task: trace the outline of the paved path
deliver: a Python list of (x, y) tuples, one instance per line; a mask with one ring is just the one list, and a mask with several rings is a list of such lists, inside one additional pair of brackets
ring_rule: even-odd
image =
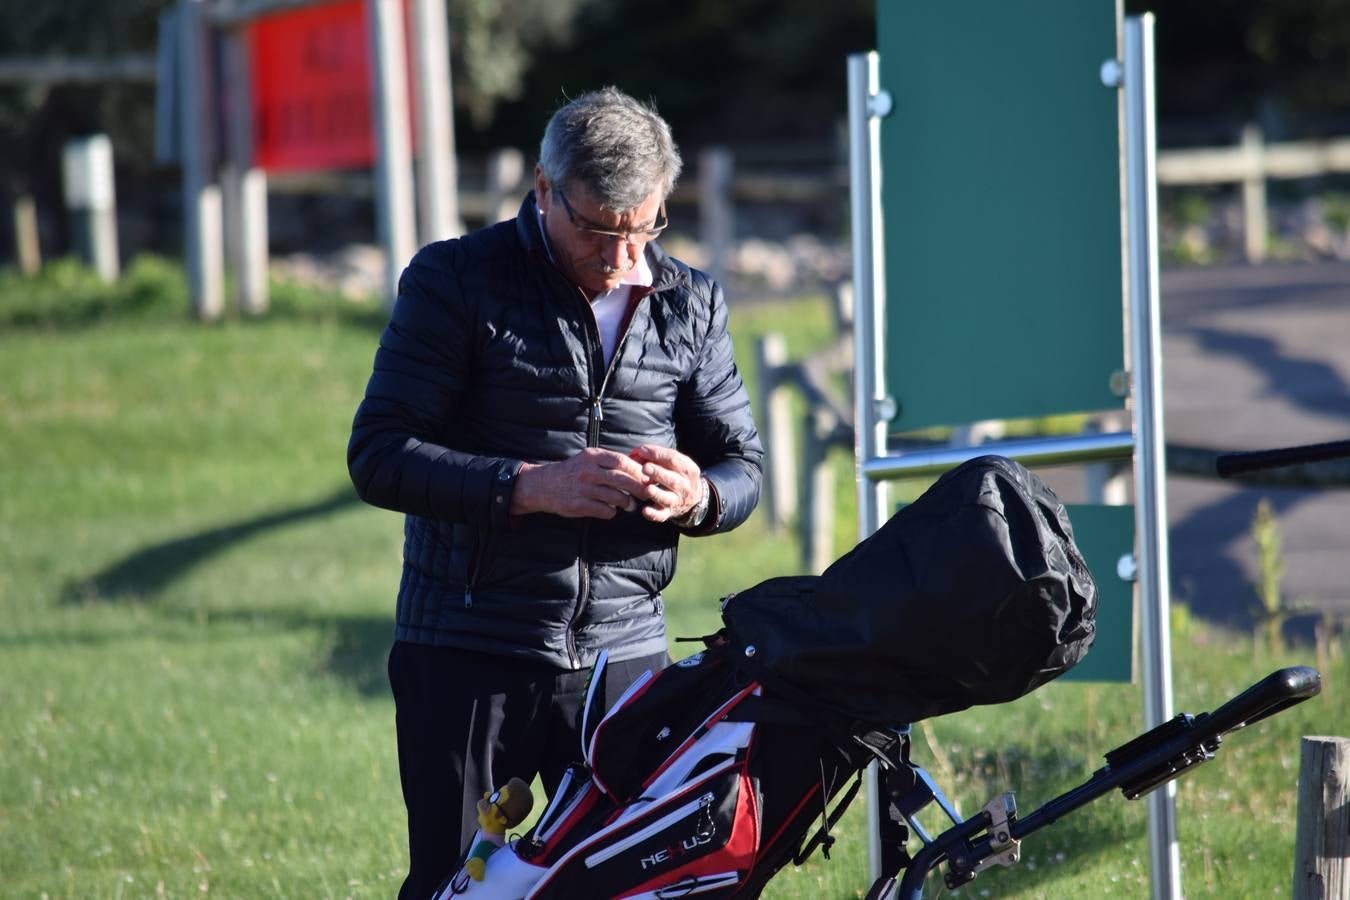
[[(1164, 396), (1167, 441), (1231, 451), (1350, 439), (1350, 262), (1300, 265), (1169, 270), (1162, 274)], [(1251, 589), (1256, 555), (1249, 529), (1259, 498), (1267, 496), (1276, 510), (1284, 547), (1286, 597), (1307, 601), (1350, 622), (1350, 488), (1315, 490), (1237, 486), (1228, 482), (1169, 475), (1167, 492), (1173, 596), (1207, 619), (1242, 623), (1257, 600)]]

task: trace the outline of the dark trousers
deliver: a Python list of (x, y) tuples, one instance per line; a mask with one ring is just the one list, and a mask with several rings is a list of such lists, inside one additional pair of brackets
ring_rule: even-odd
[[(589, 670), (565, 671), (543, 664), (457, 649), (399, 642), (391, 650), (387, 669), (395, 701), (400, 776), (408, 820), (410, 867), (399, 894), (400, 900), (427, 899), (452, 872), (477, 826), (475, 804), (484, 793), (516, 776), (529, 783), (537, 774), (551, 796), (568, 765), (582, 760), (577, 718), (584, 699)], [(668, 665), (667, 653), (607, 664), (600, 709), (607, 709), (642, 672)]]

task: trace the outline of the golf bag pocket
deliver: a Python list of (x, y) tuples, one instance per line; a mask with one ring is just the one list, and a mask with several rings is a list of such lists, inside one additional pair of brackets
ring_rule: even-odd
[(696, 894), (732, 893), (751, 873), (759, 843), (759, 812), (755, 790), (747, 770), (745, 751), (730, 756), (690, 780), (683, 788), (652, 801), (630, 803), (612, 821), (578, 844), (554, 864), (530, 894), (530, 898), (625, 897), (672, 897)]

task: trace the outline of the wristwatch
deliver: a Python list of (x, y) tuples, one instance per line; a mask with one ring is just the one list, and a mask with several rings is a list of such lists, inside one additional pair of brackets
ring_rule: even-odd
[(694, 528), (702, 525), (709, 511), (712, 491), (707, 479), (700, 477), (702, 492), (700, 500), (684, 514), (669, 520), (672, 524), (682, 528)]

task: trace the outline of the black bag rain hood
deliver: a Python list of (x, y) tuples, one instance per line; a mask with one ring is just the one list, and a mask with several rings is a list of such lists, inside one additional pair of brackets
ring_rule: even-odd
[(723, 613), (728, 638), (757, 663), (837, 711), (860, 722), (893, 726), (984, 704), (1010, 701), (1057, 677), (1084, 657), (1094, 640), (1096, 601), (1095, 583), (1076, 545), (1065, 509), (1047, 485), (1020, 464), (999, 456), (982, 456), (948, 471), (925, 493), (820, 575), (776, 578), (726, 598)]

